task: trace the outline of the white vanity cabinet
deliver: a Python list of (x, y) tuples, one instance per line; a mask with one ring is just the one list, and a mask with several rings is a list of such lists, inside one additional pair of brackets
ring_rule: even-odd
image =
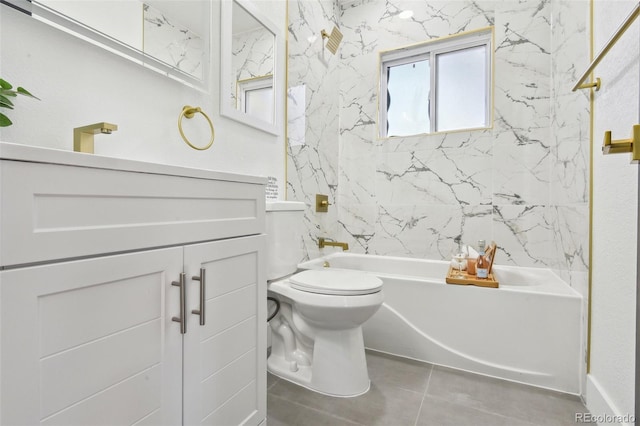
[(264, 178), (150, 164), (0, 143), (0, 346), (0, 425), (181, 425), (209, 424), (213, 425), (260, 424), (266, 418), (266, 285), (264, 251)]

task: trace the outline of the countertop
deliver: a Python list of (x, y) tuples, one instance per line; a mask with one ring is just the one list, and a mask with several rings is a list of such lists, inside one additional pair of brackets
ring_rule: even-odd
[(70, 151), (4, 142), (0, 142), (0, 160), (7, 160), (66, 165), (80, 167), (125, 171), (141, 173), (188, 177), (236, 182), (259, 184), (267, 184), (267, 177), (231, 173), (205, 169), (193, 168), (155, 163), (89, 154)]

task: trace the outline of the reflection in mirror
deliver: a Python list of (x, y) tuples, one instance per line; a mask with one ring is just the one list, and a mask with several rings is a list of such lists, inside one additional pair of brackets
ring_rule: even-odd
[[(149, 0), (143, 3), (144, 18), (143, 49), (145, 53), (197, 78), (203, 78), (204, 39), (198, 34), (198, 29), (202, 27), (202, 23), (197, 17), (203, 16), (201, 12), (184, 14), (184, 7), (180, 9), (175, 9), (175, 3), (165, 1), (161, 2), (155, 1), (163, 9), (153, 6)], [(200, 10), (205, 6), (203, 2), (191, 3)], [(181, 22), (180, 18), (183, 18), (185, 22)]]
[[(231, 104), (242, 112), (252, 115), (269, 122), (273, 122), (273, 116), (256, 108), (246, 110), (244, 102), (238, 102), (236, 93), (241, 93), (235, 90), (237, 86), (246, 88), (248, 82), (254, 79), (261, 80), (262, 82), (271, 81), (274, 67), (274, 35), (254, 17), (237, 3), (233, 1), (232, 12), (232, 76), (233, 85), (230, 89), (229, 95)], [(263, 85), (261, 96), (265, 98), (271, 96), (270, 104), (273, 104), (273, 90), (268, 90)], [(251, 87), (251, 90), (256, 90), (256, 87)], [(264, 102), (270, 102), (266, 98)]]
[[(95, 0), (89, 2), (74, 0), (35, 0), (24, 10), (30, 10), (33, 17), (156, 70), (189, 84), (203, 88), (208, 70), (211, 17), (210, 2), (205, 0)], [(9, 0), (12, 4), (28, 2), (26, 0)]]
[(247, 114), (255, 117), (261, 120), (269, 122), (273, 122), (274, 118), (273, 109), (274, 100), (273, 85), (273, 76), (270, 74), (265, 76), (246, 79), (238, 81), (237, 89), (238, 103), (237, 102), (238, 109)]
[(221, 114), (274, 134), (278, 134), (278, 86), (278, 79), (283, 70), (278, 71), (278, 32), (274, 24), (267, 19), (252, 2), (245, 0), (222, 1), (222, 32), (221, 85), (223, 96), (221, 96)]

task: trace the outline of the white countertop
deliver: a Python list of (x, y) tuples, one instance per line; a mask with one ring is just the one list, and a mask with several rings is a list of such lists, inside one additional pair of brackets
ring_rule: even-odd
[(8, 160), (65, 165), (71, 166), (124, 171), (153, 174), (179, 176), (258, 184), (267, 184), (267, 177), (239, 174), (203, 169), (185, 167), (109, 157), (84, 153), (3, 142), (0, 142), (0, 160)]

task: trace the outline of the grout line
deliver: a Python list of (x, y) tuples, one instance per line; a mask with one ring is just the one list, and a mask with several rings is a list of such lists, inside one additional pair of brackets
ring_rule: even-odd
[(515, 421), (523, 424), (535, 426), (541, 423), (533, 423), (528, 420), (526, 420), (506, 414), (488, 410), (490, 409), (480, 408), (476, 407), (459, 402), (440, 396), (427, 396), (425, 393), (425, 398), (429, 397), (434, 400), (443, 402), (470, 410), (496, 417), (500, 417), (509, 420)]
[(429, 388), (432, 372), (433, 374), (433, 365), (431, 365), (425, 388), (418, 412), (416, 418), (414, 422), (414, 426), (417, 426), (417, 424), (421, 414), (425, 399), (427, 398), (427, 392)]
[(431, 377), (433, 373), (434, 369), (434, 364), (431, 364), (430, 369), (429, 375), (427, 379), (427, 383), (425, 387), (424, 396), (426, 396), (430, 385)]
[[(271, 383), (271, 385), (267, 387), (267, 391), (268, 391), (274, 387), (280, 380), (280, 378), (270, 373), (267, 373), (269, 377), (270, 374), (273, 378), (273, 383)], [(268, 382), (268, 379), (267, 380)]]
[(364, 426), (363, 424), (343, 417), (337, 416), (329, 412), (310, 406), (302, 404), (296, 401), (291, 400), (277, 395), (272, 394), (271, 397), (279, 399), (287, 403), (313, 411), (335, 419), (342, 421), (347, 422), (354, 425), (360, 425)]

